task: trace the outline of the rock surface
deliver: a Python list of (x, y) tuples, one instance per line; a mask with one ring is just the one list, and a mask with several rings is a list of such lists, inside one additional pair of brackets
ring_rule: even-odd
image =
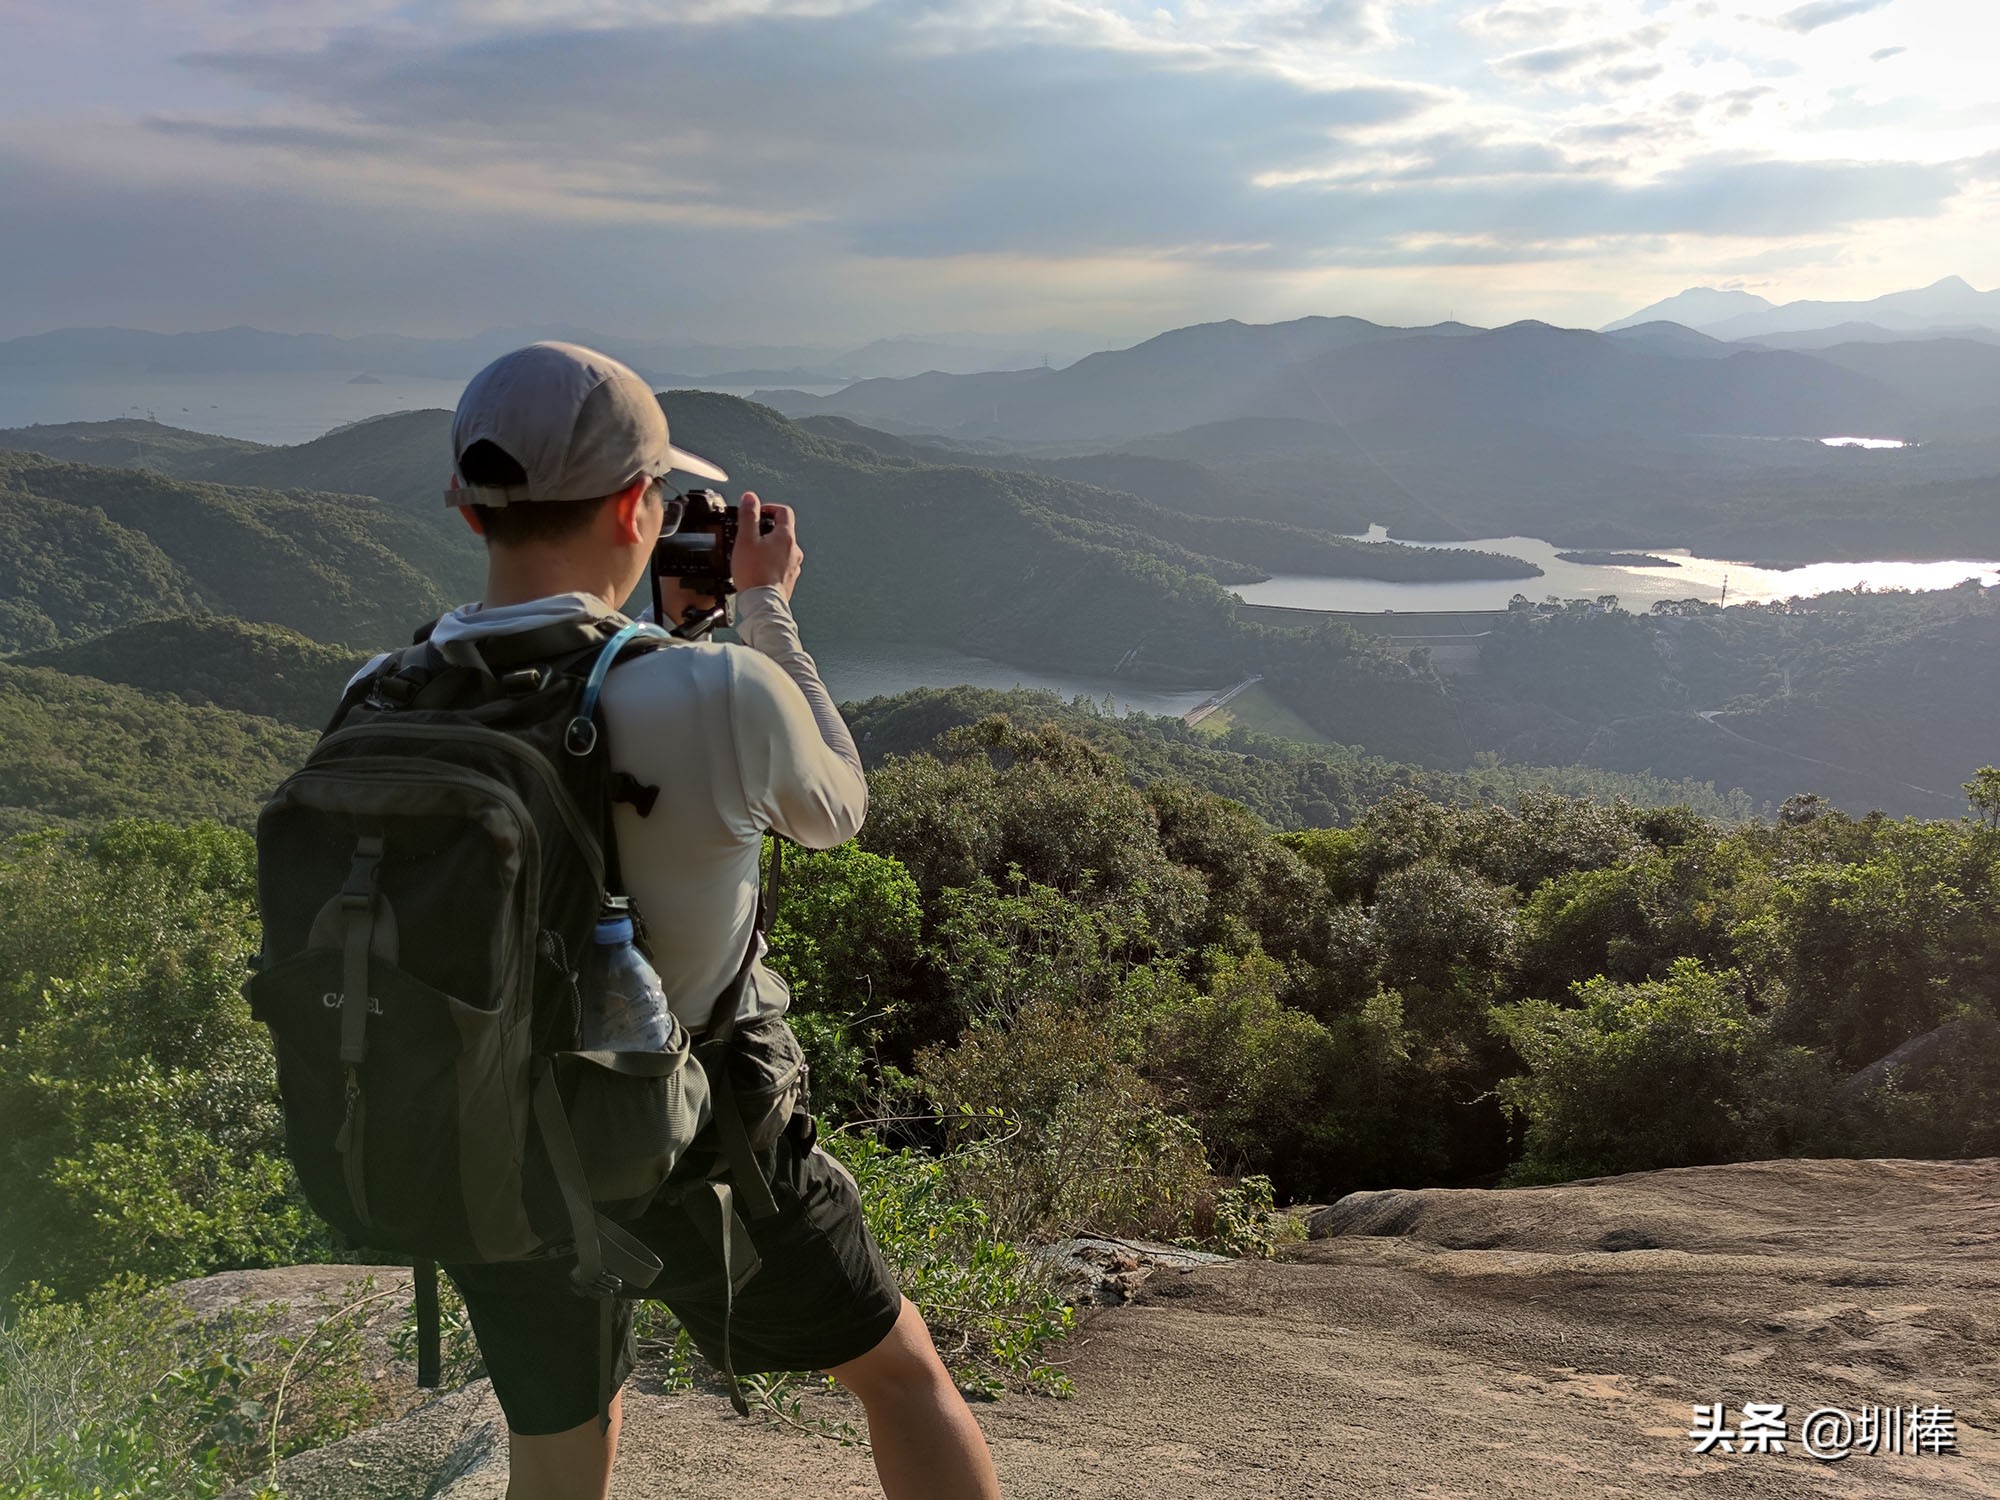
[(1119, 1306), (1132, 1300), (1157, 1271), (1187, 1272), (1203, 1265), (1228, 1264), (1228, 1257), (1152, 1242), (1100, 1236), (1079, 1236), (1043, 1247), (1036, 1256), (1055, 1275), (1067, 1299), (1075, 1306)]
[[(1319, 1216), (1325, 1236), (1275, 1262), (1206, 1264), (1145, 1277), (1126, 1304), (1090, 1312), (1063, 1358), (1078, 1390), (1069, 1401), (1019, 1395), (979, 1408), (1011, 1500), (1088, 1496), (1191, 1500), (1354, 1496), (1558, 1500), (1627, 1496), (1905, 1497), (1944, 1500), (2000, 1497), (2000, 1161), (1770, 1162), (1641, 1174), (1550, 1188), (1353, 1195)], [(878, 1494), (866, 1454), (766, 1420), (738, 1421), (716, 1395), (649, 1391), (643, 1377), (628, 1388), (626, 1429), (613, 1500), (699, 1495), (755, 1500)], [(503, 1438), (483, 1384), (320, 1454), (310, 1480), (301, 1466), (297, 1495), (497, 1500), (504, 1495)], [(1694, 1456), (1688, 1434), (1694, 1403), (1786, 1402), (1792, 1422), (1813, 1408), (1937, 1404), (1955, 1409), (1960, 1452), (1954, 1456), (1861, 1456), (1826, 1465), (1799, 1453)], [(853, 1418), (843, 1398), (812, 1396), (807, 1413)]]

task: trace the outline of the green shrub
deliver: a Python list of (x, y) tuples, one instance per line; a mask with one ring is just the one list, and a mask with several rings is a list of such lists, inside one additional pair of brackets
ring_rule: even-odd
[(898, 1004), (916, 962), (924, 917), (916, 882), (898, 860), (867, 852), (851, 841), (826, 851), (787, 850), (779, 899), (770, 928), (771, 962), (791, 986), (794, 1010), (851, 1014), (880, 1013)]
[(1866, 1095), (1848, 1123), (1853, 1149), (1864, 1155), (1957, 1158), (2000, 1156), (2000, 1019), (1970, 1013), (1957, 1022), (1957, 1032), (1944, 1056), (1920, 1072), (1914, 1069), (1892, 1069), (1886, 1082)]
[(1201, 877), (1171, 860), (1162, 846), (1157, 816), (1143, 795), (1130, 785), (1119, 761), (1053, 726), (1028, 732), (994, 717), (951, 731), (937, 743), (937, 755), (921, 754), (883, 764), (871, 777), (871, 812), (860, 838), (867, 848), (899, 858), (928, 899), (941, 890), (1008, 878), (1010, 870), (1091, 907), (1116, 913), (1128, 932), (1169, 948), (1199, 921), (1205, 894)]
[(1006, 890), (983, 878), (966, 887), (940, 891), (933, 905), (934, 936), (926, 952), (959, 1023), (1006, 1023), (1015, 1012), (1038, 1001), (1092, 1010), (1107, 1009), (1143, 940), (1143, 927), (1121, 919), (1118, 913), (1082, 904), (1047, 885), (1026, 883), (1016, 869)]
[(998, 1236), (985, 1205), (961, 1191), (966, 1165), (947, 1157), (889, 1149), (867, 1135), (835, 1135), (824, 1138), (828, 1149), (851, 1171), (860, 1189), (868, 1226), (903, 1290), (925, 1316), (940, 1351), (961, 1383), (992, 1391), (997, 1380), (1019, 1379), (1036, 1389), (1067, 1392), (1068, 1380), (1046, 1362), (1053, 1347), (1073, 1327), (1073, 1314), (1022, 1246)]
[(1122, 1056), (1106, 1012), (1084, 1010), (1040, 994), (1015, 1009), (1010, 1021), (993, 1018), (970, 1027), (955, 1046), (928, 1050), (917, 1059), (917, 1080), (948, 1122), (955, 1144), (951, 1172), (958, 1190), (984, 1204), (995, 1232), (1008, 1240), (1047, 1240), (1089, 1230), (1169, 1239), (1182, 1232), (1209, 1179), (1207, 1161), (1194, 1125), (1167, 1110), (1159, 1093)]
[(1218, 1252), (1244, 1258), (1270, 1258), (1281, 1240), (1281, 1218), (1276, 1209), (1274, 1183), (1266, 1176), (1252, 1175), (1217, 1193), (1214, 1208), (1214, 1227), (1209, 1241)]
[(1746, 1085), (1759, 1060), (1764, 1028), (1747, 1010), (1737, 973), (1708, 971), (1693, 959), (1681, 959), (1664, 979), (1624, 985), (1600, 976), (1577, 987), (1572, 1008), (1536, 999), (1494, 1008), (1494, 1022), (1529, 1070), (1498, 1085), (1508, 1113), (1527, 1122), (1525, 1153), (1514, 1177), (1520, 1181), (1545, 1181), (1736, 1159), (1746, 1137), (1743, 1120)]
[(60, 1303), (31, 1292), (0, 1331), (0, 1500), (206, 1500), (239, 1483), (266, 1474), (283, 1458), (330, 1442), (395, 1412), (366, 1355), (365, 1328), (384, 1313), (391, 1297), (364, 1278), (330, 1300), (303, 1311), (275, 1305), (197, 1321), (171, 1292), (145, 1293), (129, 1279), (109, 1285), (85, 1301)]
[(1225, 1171), (1312, 1173), (1320, 1141), (1332, 1129), (1336, 1090), (1346, 1082), (1337, 1068), (1340, 1050), (1330, 1030), (1314, 1017), (1283, 1005), (1277, 997), (1285, 977), (1282, 965), (1258, 951), (1242, 957), (1215, 953), (1206, 993), (1184, 993), (1158, 1002), (1146, 1019), (1145, 1063), (1169, 1088), (1172, 1096), (1196, 1123), (1214, 1159)]
[(43, 1281), (64, 1295), (82, 1295), (116, 1272), (154, 1284), (220, 1269), (322, 1257), (331, 1250), (325, 1232), (302, 1206), (284, 1158), (269, 1042), (239, 992), (256, 941), (249, 838), (213, 825), (116, 824), (94, 837), (28, 836), (0, 851), (0, 1116), (0, 1197), (9, 1207), (0, 1235), (0, 1284)]
[(1144, 1066), (1197, 1125), (1211, 1156), (1224, 1170), (1273, 1176), (1289, 1196), (1329, 1195), (1431, 1166), (1423, 1131), (1404, 1118), (1416, 1080), (1400, 995), (1386, 990), (1350, 1010), (1321, 1019), (1284, 1005), (1277, 996), (1285, 975), (1273, 959), (1255, 952), (1239, 958), (1215, 954), (1204, 994), (1184, 987), (1155, 995), (1144, 1017)]

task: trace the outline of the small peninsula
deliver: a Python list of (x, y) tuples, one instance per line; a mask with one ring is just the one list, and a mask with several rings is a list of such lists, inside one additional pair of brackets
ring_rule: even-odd
[(1676, 568), (1681, 565), (1675, 560), (1645, 553), (1596, 550), (1568, 550), (1556, 552), (1556, 557), (1562, 561), (1584, 565), (1666, 568)]

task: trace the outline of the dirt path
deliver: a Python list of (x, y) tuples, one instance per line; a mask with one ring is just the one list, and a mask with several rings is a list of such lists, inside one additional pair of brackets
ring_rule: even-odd
[[(2000, 1161), (1970, 1162), (1778, 1162), (1644, 1174), (1548, 1189), (1356, 1195), (1327, 1217), (1346, 1233), (1307, 1245), (1286, 1261), (1157, 1271), (1132, 1303), (1091, 1317), (1068, 1354), (1078, 1394), (1068, 1401), (1018, 1396), (979, 1409), (1010, 1497), (1200, 1497), (1569, 1497), (1698, 1495), (2000, 1497)], [(776, 1500), (876, 1495), (866, 1455), (793, 1431), (735, 1421), (712, 1396), (651, 1394), (629, 1391), (627, 1437), (612, 1494), (620, 1500), (688, 1495)], [(1687, 1435), (1694, 1403), (1722, 1400), (1736, 1417), (1745, 1402), (1785, 1402), (1791, 1427), (1813, 1407), (1942, 1405), (1956, 1410), (1958, 1456), (1863, 1456), (1825, 1465), (1799, 1453), (1695, 1456)], [(494, 1500), (505, 1488), (500, 1468), (461, 1441), (458, 1483), (406, 1491), (453, 1500)]]

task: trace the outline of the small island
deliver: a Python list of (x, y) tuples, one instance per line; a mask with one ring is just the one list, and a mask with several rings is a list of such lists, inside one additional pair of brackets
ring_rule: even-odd
[(1678, 568), (1680, 563), (1672, 559), (1644, 553), (1592, 550), (1558, 551), (1555, 555), (1559, 560), (1583, 565), (1667, 568)]
[(364, 372), (353, 376), (347, 383), (351, 385), (377, 385), (385, 383), (377, 377)]

